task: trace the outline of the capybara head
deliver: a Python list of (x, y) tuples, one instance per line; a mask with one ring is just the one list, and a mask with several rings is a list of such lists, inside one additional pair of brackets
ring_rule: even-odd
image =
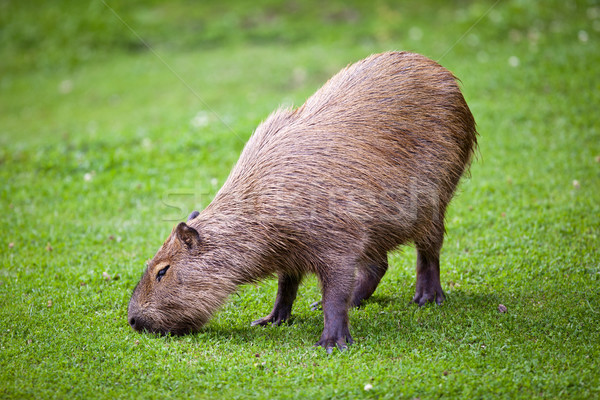
[[(202, 238), (199, 232), (182, 221), (173, 230), (171, 234), (147, 266), (140, 281), (134, 290), (128, 308), (128, 321), (132, 328), (138, 331), (145, 331), (162, 334), (182, 335), (199, 330), (234, 289), (227, 279), (220, 283), (218, 274), (212, 273), (213, 268), (206, 258), (210, 256), (210, 247)], [(196, 215), (192, 214), (190, 220)]]

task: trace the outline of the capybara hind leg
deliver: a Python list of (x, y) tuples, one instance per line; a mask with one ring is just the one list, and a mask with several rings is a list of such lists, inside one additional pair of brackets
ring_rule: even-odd
[[(365, 268), (359, 269), (350, 305), (352, 307), (358, 307), (373, 294), (388, 268), (387, 253), (377, 259), (368, 263)], [(310, 305), (313, 311), (321, 309), (322, 305), (322, 301), (318, 300)]]
[(444, 229), (443, 224), (436, 226), (425, 241), (416, 241), (417, 258), (416, 274), (417, 272), (415, 296), (412, 301), (421, 306), (431, 301), (441, 305), (445, 298), (441, 285), (440, 278), (440, 251), (442, 246), (444, 235)]
[(441, 285), (440, 279), (439, 256), (439, 250), (436, 252), (429, 252), (417, 247), (417, 274), (415, 295), (412, 301), (420, 306), (433, 301), (440, 305), (443, 302), (445, 297)]
[(270, 314), (251, 323), (252, 326), (259, 325), (264, 326), (270, 324), (275, 325), (279, 325), (289, 319), (291, 315), (292, 306), (297, 294), (298, 287), (302, 277), (299, 277), (285, 274), (279, 275), (277, 294), (273, 309)]
[(388, 268), (387, 258), (387, 254), (385, 254), (376, 260), (368, 262), (365, 268), (359, 269), (356, 281), (356, 283), (351, 302), (351, 307), (359, 307), (363, 301), (368, 299), (373, 294), (382, 278)]

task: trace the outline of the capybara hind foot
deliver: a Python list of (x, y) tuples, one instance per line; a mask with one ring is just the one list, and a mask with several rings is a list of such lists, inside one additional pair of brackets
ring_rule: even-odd
[(415, 295), (412, 301), (420, 306), (430, 302), (434, 302), (439, 305), (443, 302), (445, 298), (440, 282), (439, 251), (443, 237), (443, 230), (441, 226), (438, 232), (441, 232), (438, 237), (439, 243), (435, 251), (427, 251), (417, 243), (417, 274)]

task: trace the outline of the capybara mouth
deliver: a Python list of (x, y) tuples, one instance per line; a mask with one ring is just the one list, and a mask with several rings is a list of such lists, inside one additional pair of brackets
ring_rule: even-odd
[(194, 332), (193, 328), (186, 327), (182, 327), (164, 328), (153, 326), (148, 321), (143, 318), (139, 317), (130, 317), (128, 322), (132, 329), (138, 332), (142, 333), (146, 333), (153, 334), (161, 336), (182, 336), (190, 334)]

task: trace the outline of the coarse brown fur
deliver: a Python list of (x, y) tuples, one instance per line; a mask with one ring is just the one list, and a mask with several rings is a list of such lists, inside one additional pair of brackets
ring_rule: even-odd
[(404, 52), (389, 52), (371, 56), (345, 68), (332, 78), (299, 108), (277, 110), (260, 125), (249, 140), (229, 177), (208, 207), (177, 226), (149, 264), (129, 303), (129, 322), (134, 329), (179, 334), (197, 331), (239, 285), (258, 281), (273, 275), (279, 276), (279, 288), (272, 313), (252, 324), (279, 324), (289, 318), (299, 283), (306, 273), (315, 273), (321, 282), (324, 331), (318, 344), (330, 350), (334, 347), (344, 348), (352, 342), (348, 322), (348, 308), (359, 304), (373, 293), (388, 267), (387, 252), (412, 241), (417, 249), (417, 279), (414, 300), (419, 306), (431, 301), (441, 303), (444, 298), (439, 275), (439, 255), (443, 240), (445, 211), (477, 145), (475, 122), (453, 75), (435, 62), (421, 55)]

